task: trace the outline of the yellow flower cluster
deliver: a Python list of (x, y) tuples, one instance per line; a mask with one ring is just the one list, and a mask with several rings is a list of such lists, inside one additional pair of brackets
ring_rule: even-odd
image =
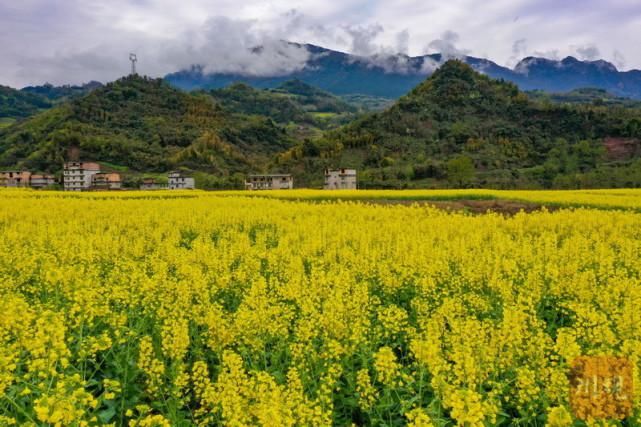
[[(641, 212), (641, 190), (562, 192), (429, 191), (395, 192), (137, 192), (77, 194), (8, 190), (0, 194), (0, 425), (238, 426), (431, 425), (488, 426), (498, 424), (569, 426), (578, 421), (573, 409), (571, 373), (576, 358), (609, 356), (629, 361), (633, 387), (620, 387), (607, 399), (624, 399), (630, 425), (641, 416)], [(369, 203), (359, 199), (442, 199), (463, 197), (525, 200), (568, 208), (510, 215), (442, 211), (424, 204)]]

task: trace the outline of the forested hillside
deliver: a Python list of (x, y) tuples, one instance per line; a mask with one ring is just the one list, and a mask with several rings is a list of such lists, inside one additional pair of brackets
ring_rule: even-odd
[(58, 172), (70, 148), (78, 148), (82, 158), (102, 162), (122, 172), (132, 184), (144, 174), (163, 174), (170, 169), (183, 168), (194, 173), (201, 188), (240, 188), (245, 174), (253, 172), (293, 172), (297, 186), (321, 186), (324, 167), (352, 167), (358, 169), (361, 188), (478, 187), (518, 188), (641, 187), (641, 110), (632, 103), (591, 89), (554, 97), (522, 93), (514, 84), (491, 79), (459, 61), (450, 61), (387, 110), (367, 114), (330, 94), (299, 81), (286, 82), (274, 89), (256, 89), (240, 83), (223, 89), (188, 93), (177, 90), (162, 80), (129, 76), (0, 130), (0, 166)]
[(0, 165), (20, 167), (54, 172), (59, 170), (69, 148), (78, 147), (83, 158), (110, 163), (126, 170), (145, 172), (163, 172), (176, 167), (182, 167), (211, 174), (219, 178), (221, 185), (237, 184), (243, 180), (238, 174), (264, 168), (275, 153), (291, 147), (293, 142), (284, 130), (267, 117), (238, 115), (227, 112), (206, 94), (187, 94), (171, 87), (162, 80), (130, 76), (96, 90), (88, 95), (47, 111), (26, 121), (0, 131)]
[(39, 95), (21, 91), (8, 87), (0, 85), (0, 119), (17, 119), (31, 116), (44, 109), (52, 107), (52, 102), (46, 98)]
[(291, 168), (309, 185), (320, 185), (322, 167), (331, 166), (354, 167), (360, 170), (361, 185), (374, 187), (433, 187), (448, 186), (518, 187), (641, 186), (641, 109), (587, 105), (574, 106), (532, 101), (512, 83), (493, 80), (458, 61), (450, 61), (388, 110), (366, 116), (316, 141), (304, 143), (280, 157), (279, 162)]

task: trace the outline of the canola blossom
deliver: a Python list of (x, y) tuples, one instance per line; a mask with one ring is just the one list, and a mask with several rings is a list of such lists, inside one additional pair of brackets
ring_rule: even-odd
[[(424, 204), (371, 204), (353, 200), (320, 200), (321, 192), (294, 191), (289, 193), (191, 192), (69, 193), (4, 190), (0, 196), (0, 425), (98, 426), (287, 426), (372, 425), (405, 426), (582, 425), (572, 410), (569, 376), (573, 361), (582, 356), (604, 356), (629, 360), (634, 381), (631, 415), (625, 420), (590, 420), (589, 425), (641, 424), (641, 243), (641, 192), (635, 190), (579, 192), (515, 192), (511, 195), (482, 190), (478, 194), (569, 206), (555, 211), (522, 212), (512, 216), (443, 211)], [(464, 191), (423, 192), (421, 197), (463, 197)], [(407, 198), (406, 192), (365, 192), (373, 198)], [(360, 199), (363, 192), (336, 192), (332, 198)]]

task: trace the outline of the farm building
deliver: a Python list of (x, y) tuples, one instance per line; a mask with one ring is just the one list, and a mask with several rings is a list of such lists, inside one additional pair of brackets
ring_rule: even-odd
[(156, 190), (167, 189), (167, 185), (159, 183), (155, 178), (144, 178), (140, 186), (140, 190)]
[(289, 189), (293, 189), (293, 177), (288, 174), (269, 174), (265, 175), (249, 175), (245, 183), (246, 190), (268, 190)]
[(92, 176), (92, 181), (91, 190), (120, 190), (122, 187), (120, 174), (116, 173), (101, 173), (96, 174)]
[(41, 174), (32, 174), (30, 181), (30, 186), (34, 188), (43, 188), (48, 187), (55, 184), (55, 178), (53, 175)]
[(67, 191), (81, 191), (90, 189), (92, 185), (92, 177), (100, 172), (100, 165), (92, 162), (83, 162), (71, 161), (64, 164), (63, 178), (64, 190)]
[(9, 187), (28, 187), (30, 184), (31, 173), (27, 171), (5, 171), (0, 173), (0, 186)]
[(348, 169), (343, 168), (335, 170), (325, 169), (325, 181), (324, 188), (325, 190), (348, 189), (357, 189), (357, 173), (355, 169)]
[(168, 187), (170, 190), (185, 189), (195, 189), (195, 181), (193, 177), (186, 176), (180, 172), (175, 171), (168, 174)]

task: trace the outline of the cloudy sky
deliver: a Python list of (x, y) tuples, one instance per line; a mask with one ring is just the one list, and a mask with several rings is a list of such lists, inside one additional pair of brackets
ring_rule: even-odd
[[(280, 40), (312, 43), (361, 55), (404, 53), (415, 55), (447, 50), (488, 58), (502, 65), (514, 66), (520, 58), (531, 55), (560, 58), (570, 55), (583, 59), (605, 58), (621, 69), (641, 68), (641, 0), (631, 0), (420, 0), (179, 0), (0, 0), (0, 84), (16, 87), (47, 82), (55, 84), (80, 83), (92, 80), (108, 81), (128, 73), (128, 54), (133, 51), (139, 55), (139, 73), (161, 76), (196, 63), (202, 64), (210, 71), (237, 71), (256, 74), (284, 73), (303, 66), (308, 53), (294, 47), (284, 48)], [(265, 46), (260, 65), (246, 51), (257, 45)]]

